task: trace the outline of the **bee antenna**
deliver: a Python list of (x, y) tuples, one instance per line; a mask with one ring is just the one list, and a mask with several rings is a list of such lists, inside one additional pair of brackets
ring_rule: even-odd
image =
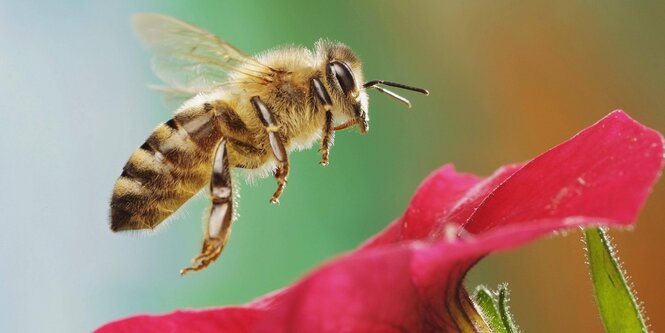
[(373, 88), (380, 92), (389, 96), (405, 104), (409, 108), (411, 108), (411, 104), (409, 100), (391, 91), (380, 86), (381, 85), (385, 85), (389, 86), (403, 89), (418, 92), (429, 96), (429, 91), (425, 89), (409, 86), (403, 84), (397, 83), (381, 80), (376, 80), (372, 81), (369, 81), (362, 86), (368, 89)]
[(406, 85), (398, 83), (381, 80), (375, 80), (367, 82), (363, 86), (366, 88), (373, 88), (377, 86), (378, 85), (385, 85), (412, 91), (421, 93), (425, 95), (429, 95), (429, 91), (425, 89)]
[(409, 100), (389, 90), (379, 86), (374, 86), (370, 88), (375, 88), (376, 90), (393, 98), (403, 103), (408, 107), (406, 108), (411, 108), (411, 104)]

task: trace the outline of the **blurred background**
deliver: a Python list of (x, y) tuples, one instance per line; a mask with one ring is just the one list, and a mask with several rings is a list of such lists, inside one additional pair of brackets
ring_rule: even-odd
[[(648, 126), (665, 131), (665, 5), (658, 2), (592, 1), (367, 1), (317, 2), (304, 0), (273, 2), (245, 1), (0, 1), (0, 211), (3, 215), (0, 236), (0, 332), (87, 332), (113, 319), (135, 314), (243, 303), (293, 282), (322, 261), (355, 247), (401, 213), (419, 182), (442, 163), (454, 163), (459, 170), (487, 175), (502, 164), (530, 159), (619, 107)], [(205, 196), (199, 196), (184, 207), (178, 217), (155, 233), (112, 234), (107, 225), (107, 207), (113, 185), (128, 157), (157, 124), (170, 118), (172, 111), (145, 84), (158, 82), (150, 70), (149, 53), (140, 46), (129, 25), (130, 14), (147, 11), (172, 15), (210, 30), (250, 54), (290, 42), (310, 46), (322, 36), (349, 44), (364, 61), (366, 77), (392, 80), (430, 88), (430, 97), (407, 94), (415, 106), (409, 111), (385, 96), (371, 95), (371, 132), (365, 137), (352, 130), (338, 134), (328, 167), (321, 167), (316, 149), (291, 155), (292, 175), (279, 207), (267, 203), (276, 183), (271, 178), (241, 187), (240, 213), (230, 244), (219, 261), (204, 271), (181, 278), (177, 272), (199, 252)], [(487, 257), (472, 272), (466, 285), (510, 283), (512, 312), (525, 332), (602, 332), (593, 299), (579, 231), (563, 237), (551, 237), (510, 252)], [(644, 305), (654, 331), (665, 330), (664, 235), (665, 182), (659, 182), (632, 232), (613, 231), (622, 259)]]

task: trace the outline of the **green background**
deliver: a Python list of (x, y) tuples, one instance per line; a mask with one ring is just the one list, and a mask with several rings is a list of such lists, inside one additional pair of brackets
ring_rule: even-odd
[[(241, 303), (290, 284), (318, 264), (358, 245), (400, 215), (421, 179), (443, 163), (454, 163), (459, 170), (486, 175), (502, 164), (527, 160), (620, 107), (645, 124), (665, 132), (665, 7), (655, 2), (519, 1), (352, 1), (334, 2), (312, 1), (50, 1), (0, 1), (0, 213), (0, 332), (85, 332), (122, 316)], [(241, 182), (239, 214), (229, 246), (218, 262), (205, 271), (182, 278), (177, 273), (199, 250), (206, 197), (200, 194), (159, 232), (112, 234), (107, 225), (107, 208), (113, 184), (130, 154), (158, 124), (170, 118), (171, 112), (145, 84), (159, 82), (150, 72), (149, 57), (129, 27), (130, 14), (146, 11), (172, 15), (213, 31), (249, 54), (292, 42), (310, 47), (321, 36), (345, 42), (363, 59), (366, 78), (391, 80), (429, 88), (430, 97), (406, 93), (415, 106), (408, 111), (390, 99), (371, 92), (371, 130), (365, 137), (352, 130), (338, 134), (328, 167), (321, 167), (316, 149), (291, 155), (292, 173), (280, 206), (267, 204), (276, 184), (269, 178), (251, 186)], [(472, 271), (468, 285), (510, 283), (515, 318), (526, 332), (600, 331), (578, 231), (571, 236), (541, 241), (511, 252), (488, 257)], [(665, 329), (665, 286), (661, 280), (665, 248), (662, 244), (665, 188), (661, 183), (649, 200), (634, 232), (615, 233), (621, 255), (656, 331)]]

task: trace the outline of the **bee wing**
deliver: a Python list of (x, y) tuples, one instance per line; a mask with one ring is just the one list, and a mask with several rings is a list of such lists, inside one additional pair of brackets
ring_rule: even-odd
[(147, 45), (154, 53), (152, 61), (153, 65), (153, 70), (158, 77), (173, 88), (180, 90), (198, 92), (207, 90), (224, 82), (229, 71), (238, 71), (257, 79), (269, 80), (272, 69), (250, 56), (237, 49), (220, 38), (202, 29), (171, 17), (157, 14), (137, 14), (132, 19), (133, 25), (143, 43)]
[(178, 88), (169, 86), (155, 85), (148, 85), (149, 88), (162, 94), (163, 102), (167, 107), (172, 109), (176, 109), (183, 105), (184, 102), (190, 99), (199, 93), (199, 91), (184, 89), (186, 88)]
[(155, 85), (148, 85), (149, 88), (162, 94), (163, 102), (168, 108), (176, 109), (182, 106), (184, 102), (201, 93), (209, 92), (217, 88), (221, 88), (239, 83), (237, 82), (231, 82), (227, 81), (218, 85), (212, 85), (208, 87), (199, 89), (184, 88), (171, 86)]

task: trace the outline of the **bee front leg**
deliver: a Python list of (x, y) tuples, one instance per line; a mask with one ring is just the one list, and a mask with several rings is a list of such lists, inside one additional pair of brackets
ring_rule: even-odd
[(332, 101), (327, 91), (321, 81), (317, 78), (313, 78), (311, 81), (311, 89), (317, 97), (326, 112), (325, 117), (325, 122), (322, 135), (322, 144), (320, 150), (322, 157), (320, 164), (326, 166), (329, 162), (329, 152), (330, 146), (333, 140), (334, 130), (332, 126)]
[(232, 185), (227, 153), (227, 139), (222, 139), (218, 146), (214, 157), (210, 187), (210, 193), (212, 205), (206, 227), (204, 233), (204, 239), (201, 253), (193, 259), (194, 263), (192, 266), (182, 269), (180, 273), (184, 275), (189, 272), (202, 270), (218, 258), (227, 242), (230, 235), (233, 218)]
[(328, 165), (329, 161), (329, 154), (330, 146), (334, 138), (334, 129), (332, 126), (332, 115), (331, 111), (327, 111), (325, 116), (326, 116), (325, 124), (323, 129), (322, 138), (322, 142), (320, 150), (322, 154), (322, 159), (320, 164), (324, 166)]
[(288, 157), (283, 140), (279, 132), (280, 127), (275, 118), (273, 113), (261, 100), (258, 96), (255, 96), (250, 99), (252, 104), (267, 132), (269, 141), (274, 155), (278, 163), (277, 169), (275, 173), (275, 177), (277, 181), (277, 188), (270, 200), (271, 203), (275, 204), (279, 203), (279, 198), (283, 192), (286, 185), (289, 172), (289, 164)]

